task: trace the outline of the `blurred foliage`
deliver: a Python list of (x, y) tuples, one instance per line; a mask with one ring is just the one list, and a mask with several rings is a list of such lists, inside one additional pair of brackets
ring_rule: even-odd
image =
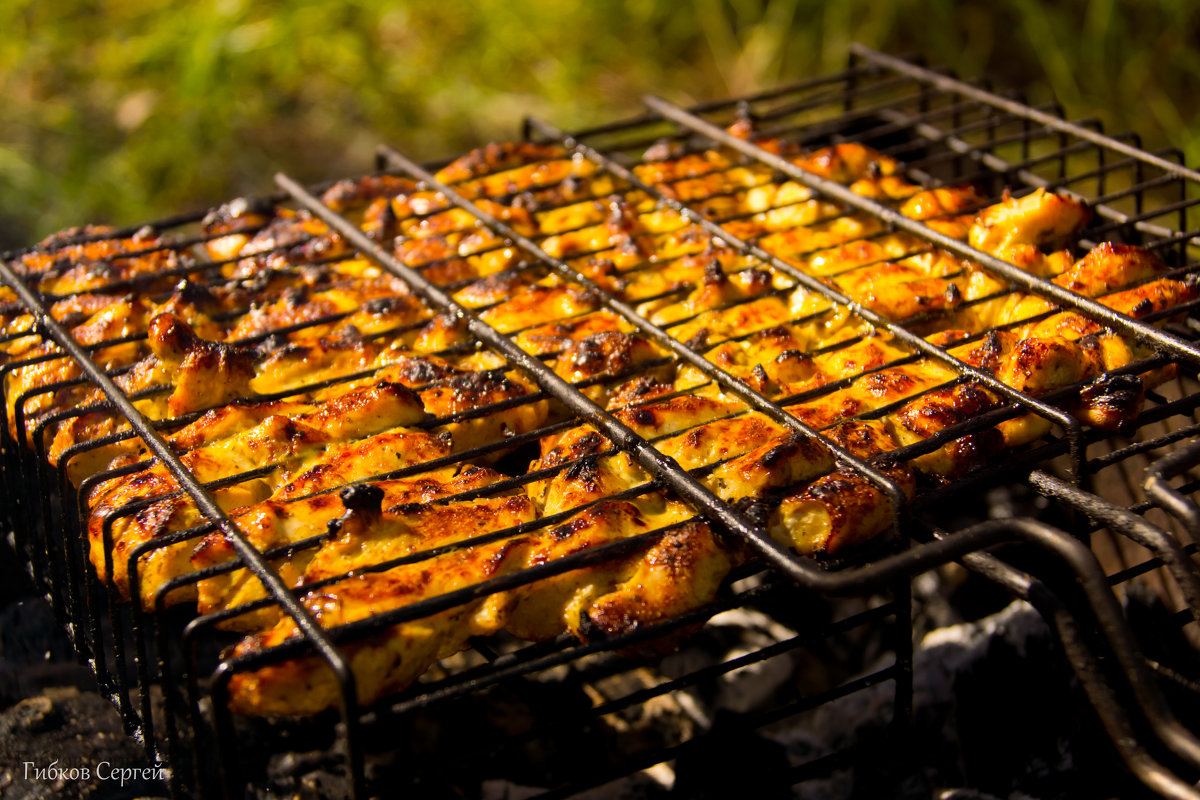
[(641, 94), (651, 91), (681, 103), (737, 94), (843, 68), (851, 40), (898, 54), (920, 54), (928, 62), (1024, 91), (1033, 103), (1057, 96), (1071, 117), (1099, 117), (1110, 131), (1137, 130), (1150, 147), (1181, 147), (1192, 165), (1200, 160), (1200, 103), (1185, 82), (1200, 71), (1200, 14), (1192, 4), (1166, 0), (1070, 0), (1052, 5), (1036, 0), (895, 0), (695, 0), (525, 0), (345, 0), (341, 3), (226, 0), (9, 0), (0, 6), (0, 86), (0, 246), (27, 244), (62, 226), (87, 221), (130, 223), (207, 206), (238, 194), (270, 192), (275, 169), (310, 182), (368, 170), (376, 142), (388, 142), (426, 159), (447, 156), (488, 140), (516, 136), (522, 116), (532, 113), (569, 128), (636, 111)]

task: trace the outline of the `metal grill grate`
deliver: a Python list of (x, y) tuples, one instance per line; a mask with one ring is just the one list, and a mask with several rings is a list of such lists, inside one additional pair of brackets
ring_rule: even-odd
[[(747, 735), (890, 681), (886, 732), (761, 778), (782, 787), (871, 758), (887, 758), (912, 713), (912, 576), (957, 559), (1031, 601), (1051, 621), (1098, 714), (1132, 770), (1148, 785), (1167, 796), (1194, 796), (1183, 774), (1200, 767), (1200, 745), (1177, 720), (1159, 685), (1191, 691), (1178, 667), (1144, 659), (1110, 589), (1155, 571), (1182, 627), (1200, 613), (1200, 581), (1191, 557), (1199, 521), (1192, 484), (1170, 486), (1200, 455), (1196, 448), (1180, 449), (1197, 431), (1195, 371), (1200, 358), (1192, 320), (1155, 326), (1195, 303), (1134, 319), (1022, 270), (723, 130), (731, 118), (754, 118), (758, 133), (814, 147), (852, 140), (899, 159), (911, 178), (928, 187), (974, 181), (990, 204), (1003, 192), (1045, 187), (1087, 200), (1096, 218), (1074, 245), (1081, 251), (1102, 241), (1127, 242), (1158, 253), (1181, 280), (1196, 271), (1198, 174), (1177, 164), (1177, 153), (1147, 154), (1131, 142), (896, 59), (857, 47), (847, 72), (760, 95), (684, 111), (652, 97), (644, 117), (569, 135), (537, 120), (527, 125), (527, 139), (559, 144), (618, 191), (640, 193), (775, 277), (778, 297), (805, 288), (821, 305), (792, 322), (847, 312), (908, 349), (906, 355), (872, 371), (925, 359), (947, 366), (955, 376), (920, 393), (971, 383), (1003, 397), (1003, 405), (916, 444), (867, 460), (826, 439), (839, 467), (862, 474), (890, 500), (893, 534), (841, 558), (819, 562), (793, 553), (770, 536), (752, 506), (724, 502), (702, 482), (716, 465), (686, 469), (589, 397), (586, 391), (662, 367), (690, 367), (743, 405), (806, 438), (822, 435), (796, 412), (862, 375), (793, 397), (771, 397), (710, 360), (710, 350), (756, 331), (698, 343), (672, 332), (688, 320), (655, 323), (637, 306), (689, 292), (693, 284), (626, 301), (582, 271), (585, 253), (556, 256), (395, 150), (380, 148), (380, 167), (443, 199), (413, 218), (429, 220), (456, 207), (490, 236), (467, 257), (502, 257), (505, 275), (554, 275), (587, 298), (584, 311), (568, 310), (559, 323), (607, 310), (661, 349), (663, 357), (600, 377), (569, 383), (553, 369), (556, 350), (532, 351), (520, 337), (454, 297), (476, 278), (453, 273), (454, 256), (409, 265), (368, 232), (283, 175), (276, 179), (285, 192), (249, 209), (293, 203), (336, 230), (347, 252), (310, 233), (260, 252), (249, 275), (243, 254), (224, 262), (205, 257), (198, 246), (227, 234), (197, 235), (198, 216), (172, 218), (139, 231), (81, 235), (52, 243), (50, 255), (76, 245), (130, 237), (132, 251), (101, 257), (110, 264), (133, 255), (158, 259), (153, 271), (110, 280), (113, 268), (83, 292), (54, 293), (58, 267), (31, 276), (16, 253), (0, 266), (11, 323), (3, 342), (37, 339), (45, 350), (0, 364), (0, 381), (39, 364), (72, 363), (78, 370), (13, 399), (15, 440), (4, 431), (4, 485), (11, 537), (64, 627), (153, 759), (173, 765), (173, 791), (237, 795), (248, 781), (268, 782), (263, 751), (282, 730), (292, 751), (315, 746), (341, 756), (348, 791), (366, 797), (387, 772), (374, 745), (485, 694), (566, 670), (597, 696), (561, 723), (543, 719), (512, 741), (483, 743), (461, 759), (480, 774), (529, 744), (583, 729), (800, 651), (829, 652), (871, 628), (889, 647), (891, 662), (881, 668), (848, 658), (825, 691), (794, 696), (678, 741), (659, 740), (603, 763), (572, 763), (554, 775), (550, 796), (566, 796), (669, 761), (698, 760)], [(646, 470), (646, 482), (607, 499), (631, 499), (665, 491), (694, 508), (695, 517), (329, 629), (322, 627), (272, 562), (326, 541), (324, 530), (262, 553), (221, 507), (218, 492), (273, 474), (278, 462), (208, 481), (198, 479), (164, 437), (199, 418), (203, 410), (149, 420), (137, 404), (173, 392), (167, 384), (126, 392), (119, 383), (133, 363), (103, 356), (124, 345), (146, 352), (144, 331), (83, 342), (49, 308), (94, 294), (142, 293), (163, 303), (181, 278), (189, 291), (292, 279), (308, 265), (335, 264), (362, 257), (403, 282), (418, 300), (410, 319), (360, 338), (384, 343), (412, 335), (441, 316), (470, 335), (442, 353), (491, 352), (538, 387), (520, 396), (420, 423), (428, 431), (554, 400), (569, 416), (456, 453), (355, 481), (404, 478), (474, 461), (519, 457), (542, 438), (586, 421)], [(977, 305), (1020, 291), (1046, 298), (1153, 348), (1154, 354), (1116, 372), (1130, 377), (1173, 363), (1181, 377), (1148, 396), (1129, 435), (1117, 438), (1083, 426), (1066, 410), (1080, 386), (1034, 398), (929, 342), (925, 325), (937, 311), (898, 323), (799, 266), (821, 250), (782, 253), (736, 234), (736, 219), (719, 216), (719, 195), (684, 202), (639, 180), (629, 168), (664, 139), (686, 154), (718, 144), (807, 187), (824, 210), (814, 224), (866, 218), (875, 226), (866, 240), (903, 231), (915, 242), (905, 256), (944, 251), (981, 266), (1009, 284)], [(500, 636), (481, 642), (401, 694), (361, 709), (346, 644), (377, 637), (393, 627), (642, 549), (695, 520), (705, 520), (758, 556), (734, 573), (716, 600), (674, 619), (586, 644), (568, 635), (532, 645)], [(49, 467), (49, 438), (58, 424), (106, 413), (128, 424), (59, 452), (60, 465), (138, 438), (200, 511), (196, 522), (125, 552), (130, 593), (135, 599), (154, 554), (220, 532), (233, 547), (233, 560), (166, 580), (155, 592), (153, 615), (106, 588), (88, 565), (88, 495), (106, 480), (146, 471), (149, 460), (133, 460), (72, 486), (66, 470)], [(834, 616), (746, 653), (610, 694), (598, 689), (640, 669), (626, 654), (734, 609), (772, 609), (799, 602)], [(275, 727), (228, 712), (231, 679), (313, 653), (337, 676), (338, 717)], [(1032, 412), (1053, 426), (1037, 443), (910, 499), (886, 469)], [(950, 525), (948, 504), (1026, 478), (1053, 503), (1042, 522), (965, 513)], [(174, 593), (247, 568), (262, 582), (265, 597), (199, 616), (169, 606)], [(302, 636), (257, 652), (230, 657), (220, 624), (270, 606), (291, 618)], [(358, 570), (369, 574), (564, 524), (576, 508)], [(229, 344), (247, 348), (349, 323), (360, 307), (270, 326)], [(494, 497), (571, 468), (579, 459), (535, 473), (515, 475), (437, 502)], [(107, 514), (102, 529), (105, 574), (114, 575), (114, 525), (149, 508), (159, 495), (125, 504)], [(283, 400), (374, 375), (374, 366), (253, 398)], [(102, 397), (40, 418), (37, 410), (57, 395), (80, 397), (92, 386)], [(254, 306), (223, 311), (224, 322), (250, 318)], [(981, 552), (1007, 541), (1025, 544), (993, 556)], [(834, 596), (875, 597), (882, 598), (825, 605)], [(267, 225), (246, 214), (249, 236)], [(1106, 578), (1091, 553), (1100, 554), (1112, 575)], [(346, 575), (303, 586), (309, 593)], [(646, 262), (621, 274), (659, 268)]]

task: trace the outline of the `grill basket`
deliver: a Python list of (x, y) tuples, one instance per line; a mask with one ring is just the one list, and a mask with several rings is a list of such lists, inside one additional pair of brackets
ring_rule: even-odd
[[(793, 555), (767, 535), (752, 506), (722, 503), (700, 481), (589, 401), (586, 394), (431, 280), (285, 176), (276, 176), (282, 193), (257, 202), (307, 209), (383, 270), (402, 278), (432, 311), (459, 319), (477, 343), (531, 378), (540, 391), (501, 408), (552, 398), (631, 455), (654, 479), (640, 491), (667, 491), (755, 556), (729, 578), (715, 601), (677, 618), (590, 643), (565, 635), (535, 645), (497, 634), (438, 664), (412, 688), (360, 709), (344, 644), (379, 636), (391, 626), (613, 557), (666, 532), (655, 531), (329, 630), (318, 625), (271, 563), (283, 553), (257, 551), (214, 499), (214, 490), (256, 477), (257, 472), (206, 484), (194, 477), (162, 437), (195, 418), (150, 420), (92, 356), (107, 347), (144, 341), (144, 333), (83, 345), (46, 310), (57, 300), (23, 278), (13, 253), (0, 264), (0, 275), (34, 327), (3, 333), (4, 342), (33, 335), (56, 346), (39, 360), (72, 359), (82, 374), (16, 398), (18, 441), (3, 435), (4, 525), (11, 545), (149, 759), (169, 768), (171, 792), (179, 796), (235, 796), (287, 786), (287, 765), (308, 764), (325, 776), (304, 791), (337, 795), (480, 793), (497, 777), (558, 797), (669, 774), (679, 796), (715, 796), (749, 787), (784, 794), (851, 772), (855, 796), (894, 794), (913, 768), (914, 641), (924, 624), (914, 577), (963, 566), (1036, 607), (1056, 636), (1062, 665), (1044, 678), (1057, 689), (1075, 680), (1131, 774), (1163, 797), (1197, 797), (1200, 744), (1185, 727), (1198, 692), (1191, 646), (1173, 650), (1132, 625), (1121, 605), (1136, 585), (1152, 587), (1167, 607), (1171, 641), (1192, 642), (1200, 601), (1200, 578), (1193, 560), (1200, 523), (1191, 468), (1200, 462), (1197, 322), (1192, 318), (1133, 320), (987, 255), (883, 204), (804, 171), (724, 130), (736, 118), (754, 118), (757, 133), (813, 147), (856, 141), (897, 159), (913, 181), (931, 187), (973, 182), (989, 199), (1046, 188), (1085, 200), (1095, 216), (1073, 245), (1079, 253), (1107, 240), (1152, 250), (1181, 281), (1200, 269), (1200, 174), (1183, 166), (1179, 152), (1145, 152), (1135, 136), (1109, 136), (1092, 121), (1067, 122), (1056, 107), (1036, 108), (980, 85), (855, 46), (846, 71), (765, 93), (684, 110), (653, 97), (640, 117), (568, 135), (539, 120), (526, 123), (525, 140), (561, 145), (620, 181), (636, 182), (628, 168), (665, 139), (685, 151), (721, 144), (810, 188), (816, 196), (982, 266), (1022, 291), (1041, 296), (1154, 348), (1152, 356), (1119, 371), (1132, 376), (1173, 363), (1178, 376), (1149, 393), (1131, 429), (1116, 437), (1081, 425), (1065, 411), (1080, 386), (1034, 399), (923, 339), (917, 322), (895, 323), (709, 220), (703, 209), (642, 188), (730, 247), (853, 312), (907, 347), (998, 393), (1008, 405), (897, 453), (909, 459), (1030, 412), (1051, 422), (1051, 432), (1032, 445), (909, 500), (876, 462), (836, 453), (892, 499), (894, 529), (880, 541), (824, 562)], [(128, 552), (131, 595), (138, 596), (139, 569), (154, 550), (222, 531), (236, 551), (236, 561), (172, 579), (158, 593), (154, 614), (116, 597), (89, 565), (86, 494), (103, 480), (145, 465), (120, 467), (75, 487), (47, 461), (46, 429), (64, 418), (114, 410), (131, 428), (69, 449), (60, 463), (135, 435), (171, 470), (206, 522)], [(557, 258), (386, 146), (379, 151), (379, 172), (411, 177), (440, 192), (526, 258), (520, 268), (559, 273), (680, 363), (692, 366), (748, 407), (802, 433), (814, 432), (786, 409), (706, 359), (703, 346), (680, 341), (578, 271), (573, 260)], [(303, 721), (242, 718), (227, 711), (232, 677), (304, 654), (316, 654), (338, 678), (340, 708)], [(262, 580), (269, 599), (207, 616), (167, 604), (168, 593), (241, 566)], [(303, 636), (278, 647), (232, 658), (224, 648), (236, 640), (216, 626), (239, 613), (271, 605), (292, 617)], [(857, 703), (877, 706), (875, 719), (812, 746), (781, 747), (781, 731), (826, 724)], [(99, 389), (107, 400), (26, 424), (24, 408), (42, 397), (85, 384)], [(150, 224), (174, 251), (197, 260), (200, 214)], [(557, 424), (452, 456), (448, 464), (524, 452)], [(177, 276), (221, 280), (220, 263), (187, 261)], [(671, 634), (684, 643), (678, 653), (646, 660), (645, 653)], [(110, 576), (112, 523), (145, 507), (135, 502), (111, 515), (106, 526)], [(262, 335), (260, 341), (336, 320), (324, 317)], [(0, 362), (0, 381), (35, 361)], [(543, 518), (505, 535), (542, 529), (559, 521)], [(116, 281), (92, 290), (118, 294), (133, 287)], [(520, 473), (491, 492), (525, 485)], [(747, 700), (759, 682), (772, 691)]]

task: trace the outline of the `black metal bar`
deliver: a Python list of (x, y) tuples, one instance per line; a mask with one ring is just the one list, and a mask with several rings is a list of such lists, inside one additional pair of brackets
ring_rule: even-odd
[[(1200, 422), (1170, 432), (1154, 438), (1137, 442), (1098, 457), (1089, 460), (1088, 465), (1089, 471), (1094, 472), (1117, 461), (1124, 460), (1135, 454), (1148, 452), (1157, 449), (1200, 435)], [(1176, 405), (1182, 401), (1175, 401)]]
[[(1153, 557), (1113, 573), (1109, 577), (1110, 586), (1118, 586), (1141, 576), (1146, 575), (1164, 566), (1164, 562), (1158, 557)], [(1190, 608), (1183, 608), (1171, 615), (1181, 627), (1194, 621)], [(1127, 509), (1132, 513), (1143, 513), (1154, 506), (1147, 504), (1136, 504)], [(1193, 543), (1183, 546), (1183, 552), (1188, 555), (1194, 555), (1200, 547)]]
[[(7, 343), (29, 337), (36, 337), (38, 334), (33, 328), (25, 330), (9, 330), (0, 335), (0, 344), (7, 344)], [(0, 309), (0, 313), (4, 313), (4, 309)]]
[[(828, 120), (810, 121), (802, 127), (797, 127), (790, 123), (767, 124), (772, 121), (803, 114), (837, 99), (834, 95), (812, 98), (764, 113), (755, 113), (754, 117), (764, 134), (773, 138), (784, 137), (790, 142), (801, 145), (828, 138), (834, 141), (846, 141), (842, 132), (849, 128), (853, 129), (855, 139), (867, 142), (886, 136), (895, 131), (890, 122), (879, 122), (866, 129), (854, 129), (854, 123), (861, 121), (875, 122), (880, 119), (881, 112), (896, 105), (922, 100), (925, 91), (915, 86), (915, 93), (886, 99), (873, 105), (864, 105)], [(913, 85), (910, 80), (904, 78), (872, 83), (867, 91), (860, 93), (860, 98), (869, 94), (877, 94)], [(932, 109), (922, 108), (921, 116), (938, 116), (949, 113), (949, 109)], [(588, 134), (575, 133), (579, 138)]]
[[(59, 519), (55, 525), (56, 516), (66, 514), (66, 509), (52, 503), (54, 493), (43, 490), (40, 494), (40, 509), (43, 550), (39, 555), (43, 555), (48, 564), (46, 572), (46, 590), (56, 625), (61, 629), (70, 626), (65, 609), (74, 604), (74, 583), (65, 579), (64, 569), (70, 561), (66, 551), (68, 546), (64, 538), (55, 535), (61, 527), (65, 527), (65, 520)], [(55, 477), (46, 457), (46, 445), (40, 424), (35, 430), (34, 439), (36, 485), (40, 487), (54, 486)]]
[(82, 663), (95, 657), (91, 633), (83, 622), (87, 619), (86, 604), (86, 589), (88, 582), (82, 544), (84, 540), (80, 518), (74, 514), (72, 505), (64, 501), (73, 495), (65, 471), (59, 470), (57, 499), (63, 524), (63, 535), (69, 584), (69, 598), (70, 610), (68, 628), (75, 650)]
[[(372, 574), (423, 561), (457, 550), (480, 546), (563, 522), (600, 501), (507, 528), (495, 530), (460, 541), (406, 554), (356, 569), (322, 578), (292, 589), (294, 595), (299, 597), (358, 575)], [(206, 626), (213, 626), (247, 613), (274, 605), (270, 597), (248, 601), (204, 614), (193, 621), (196, 632)], [(241, 561), (233, 560), (194, 571), (171, 581), (172, 588), (193, 584), (209, 578), (233, 572), (243, 568)], [(272, 558), (318, 545), (327, 539), (327, 534), (323, 532), (274, 548), (267, 556)], [(650, 483), (612, 495), (606, 499), (625, 500), (647, 494), (657, 488)], [(433, 614), (422, 601), (404, 607), (404, 620)], [(457, 597), (442, 601), (451, 605), (465, 602), (478, 594), (473, 590), (461, 590)], [(564, 569), (570, 569), (579, 564), (579, 560), (569, 563)], [(688, 520), (671, 526), (676, 527), (692, 520)]]
[[(894, 601), (823, 625), (817, 630), (803, 633), (765, 646), (760, 649), (723, 662), (711, 664), (669, 681), (637, 691), (622, 698), (604, 703), (588, 710), (587, 715), (594, 718), (613, 713), (680, 689), (688, 688), (730, 673), (751, 664), (759, 663), (830, 637), (877, 621), (892, 614), (900, 606)], [(528, 662), (519, 662), (502, 670), (489, 670), (477, 680), (454, 684), (474, 691), (505, 679), (581, 659), (586, 654), (603, 650), (613, 650), (714, 616), (719, 611), (743, 606), (754, 597), (755, 589), (743, 595), (688, 613), (684, 618), (665, 621), (646, 631), (636, 631), (622, 636), (618, 642), (598, 642), (586, 644)], [(439, 686), (433, 691), (398, 705), (395, 710), (423, 707), (461, 692)], [(576, 724), (575, 720), (547, 720), (546, 731), (532, 731), (519, 737), (518, 741), (534, 738), (538, 734), (544, 735)]]
[[(20, 497), (12, 498), (20, 516), (19, 530), (14, 530), (18, 543), (23, 545), (24, 555), (32, 578), (39, 591), (44, 587), (44, 559), (38, 558), (34, 549), (36, 533), (41, 525), (36, 515), (35, 501), (26, 494), (39, 471), (39, 466), (30, 459), (26, 453), (17, 459), (17, 475), (18, 485), (22, 487)], [(29, 435), (24, 405), (19, 403), (14, 410), (15, 437), (23, 449), (29, 445)]]
[[(852, 81), (859, 76), (878, 72), (877, 67), (850, 68), (844, 72), (826, 76), (819, 76), (799, 82), (749, 95), (704, 102), (690, 107), (694, 113), (706, 113), (730, 109), (741, 103), (765, 101), (832, 84)], [(599, 125), (579, 131), (578, 135), (593, 135), (634, 128), (657, 121), (653, 115), (641, 114), (635, 116)], [(841, 99), (845, 94), (840, 92), (833, 99)]]
[[(881, 150), (884, 154), (894, 156), (898, 153), (927, 147), (931, 141), (941, 141), (944, 137), (983, 131), (988, 135), (983, 145), (974, 145), (964, 142), (963, 147), (979, 151), (977, 155), (990, 157), (997, 148), (1015, 144), (1029, 145), (1033, 141), (1050, 135), (1050, 131), (1029, 129), (1003, 136), (997, 135), (997, 128), (1014, 124), (1017, 120), (995, 114), (993, 109), (990, 114), (982, 119), (944, 131), (932, 125), (927, 128), (938, 132), (938, 136), (929, 138), (921, 137)], [(959, 148), (948, 148), (917, 159), (899, 159), (906, 168), (924, 168), (930, 164), (952, 159), (959, 159), (968, 154), (966, 150)], [(883, 110), (885, 115), (896, 120), (890, 124), (899, 132), (926, 123), (932, 116), (928, 114), (914, 115), (899, 112), (894, 104)], [(1029, 156), (1013, 166), (1027, 166), (1057, 157), (1058, 153), (1038, 156)], [(1085, 144), (1080, 143), (1068, 146), (1068, 152), (1086, 148)], [(966, 175), (958, 171), (964, 183), (970, 182)], [(978, 104), (962, 103), (952, 107), (973, 106)]]

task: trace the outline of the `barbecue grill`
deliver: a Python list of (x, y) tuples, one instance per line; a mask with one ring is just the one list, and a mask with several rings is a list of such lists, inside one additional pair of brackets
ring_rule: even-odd
[[(914, 577), (956, 562), (1033, 605), (1049, 623), (1084, 695), (1129, 770), (1150, 789), (1167, 797), (1195, 797), (1200, 745), (1185, 726), (1197, 690), (1189, 654), (1174, 662), (1133, 630), (1118, 600), (1137, 581), (1156, 586), (1183, 641), (1200, 611), (1200, 577), (1192, 560), (1200, 524), (1190, 469), (1200, 461), (1197, 372), (1200, 350), (1192, 303), (1136, 320), (1013, 266), (873, 199), (810, 173), (725, 129), (736, 119), (753, 119), (757, 133), (813, 147), (856, 141), (897, 159), (914, 182), (933, 187), (970, 182), (992, 200), (1042, 187), (1085, 200), (1095, 216), (1073, 245), (1081, 252), (1105, 240), (1135, 245), (1157, 254), (1179, 280), (1197, 271), (1200, 177), (1175, 151), (1147, 152), (1134, 135), (1109, 136), (1095, 122), (1067, 122), (1054, 107), (1032, 107), (980, 85), (855, 45), (846, 71), (752, 96), (682, 109), (653, 96), (640, 117), (569, 134), (536, 119), (526, 123), (526, 141), (559, 144), (598, 170), (645, 192), (727, 245), (826, 300), (850, 309), (876, 330), (1003, 397), (1006, 405), (895, 453), (906, 461), (1028, 413), (1049, 421), (1052, 430), (1033, 444), (910, 499), (878, 463), (835, 448), (837, 461), (864, 476), (891, 500), (892, 530), (878, 540), (822, 560), (795, 555), (770, 536), (754, 504), (722, 502), (699, 479), (588, 399), (585, 385), (573, 384), (352, 222), (285, 175), (276, 176), (281, 193), (246, 205), (306, 208), (367, 259), (403, 280), (428, 307), (465, 327), (476, 346), (526, 374), (539, 391), (501, 404), (501, 410), (553, 398), (575, 418), (447, 456), (449, 465), (487, 457), (501, 470), (553, 429), (586, 420), (652, 476), (643, 491), (665, 491), (753, 555), (727, 579), (715, 600), (675, 618), (586, 643), (566, 634), (533, 645), (503, 634), (475, 640), (403, 691), (362, 708), (344, 645), (377, 637), (392, 626), (631, 552), (670, 532), (662, 528), (327, 630), (316, 622), (272, 564), (284, 552), (259, 552), (214, 498), (214, 491), (258, 476), (243, 474), (204, 484), (162, 438), (196, 417), (147, 421), (128, 394), (91, 356), (107, 347), (145, 340), (143, 333), (82, 345), (47, 310), (52, 301), (19, 269), (19, 252), (0, 262), (0, 276), (35, 327), (4, 332), (4, 342), (33, 335), (57, 345), (39, 360), (71, 359), (82, 376), (32, 390), (15, 400), (17, 438), (3, 432), (5, 531), (61, 624), (151, 761), (169, 767), (171, 792), (179, 796), (236, 796), (286, 785), (287, 764), (321, 764), (328, 782), (304, 790), (361, 797), (393, 793), (401, 779), (409, 794), (478, 793), (499, 778), (561, 797), (670, 771), (680, 795), (722, 791), (706, 761), (736, 772), (737, 785), (782, 793), (857, 767), (859, 793), (874, 780), (895, 794), (906, 770), (905, 732), (913, 723)], [(713, 221), (698, 203), (685, 204), (638, 180), (631, 170), (650, 146), (694, 151), (716, 143), (810, 188), (816, 196), (982, 266), (1018, 290), (1044, 297), (1154, 349), (1112, 378), (1175, 364), (1177, 377), (1150, 392), (1131, 426), (1116, 436), (1082, 425), (1066, 410), (1082, 386), (1033, 398), (927, 341), (917, 321), (896, 322)], [(155, 551), (222, 531), (237, 559), (171, 579), (156, 592), (154, 614), (121, 599), (89, 566), (86, 494), (100, 483), (145, 466), (129, 464), (87, 479), (78, 490), (47, 461), (46, 431), (54, 422), (113, 409), (131, 429), (74, 444), (58, 463), (137, 436), (204, 515), (202, 523), (140, 545), (127, 555), (131, 597), (139, 597), (140, 570)], [(557, 273), (667, 353), (752, 409), (803, 435), (819, 433), (705, 356), (704, 343), (681, 341), (578, 269), (435, 178), (434, 170), (381, 146), (376, 170), (421, 181), (523, 256), (517, 268)], [(337, 678), (338, 708), (304, 720), (243, 717), (229, 711), (231, 680), (305, 654), (317, 656)], [(779, 753), (778, 732), (868, 695), (880, 706), (877, 724), (859, 727), (827, 752)], [(243, 567), (265, 586), (266, 598), (206, 615), (167, 602), (171, 592)], [(302, 636), (257, 652), (232, 655), (222, 622), (271, 605), (293, 619)], [(27, 425), (24, 408), (40, 397), (84, 384), (97, 387), (106, 399)], [(201, 214), (151, 223), (161, 247), (197, 260)], [(791, 675), (757, 697), (696, 708), (742, 677), (780, 668)], [(1033, 487), (1019, 513), (990, 511), (986, 498), (1015, 485)], [(710, 647), (724, 629), (756, 626), (756, 638), (739, 649)], [(188, 260), (166, 273), (220, 280), (219, 263)], [(106, 520), (105, 573), (113, 576), (112, 525), (145, 507), (133, 502)], [(56, 239), (44, 251), (139, 230)], [(544, 517), (499, 534), (524, 534), (562, 521)], [(91, 289), (118, 295), (144, 279), (136, 277)], [(493, 494), (529, 482), (515, 469)], [(32, 362), (0, 362), (0, 380)], [(684, 648), (663, 658), (664, 638)], [(321, 535), (284, 549), (316, 547)], [(820, 663), (819, 678), (799, 668)], [(293, 328), (332, 322), (323, 316)]]

